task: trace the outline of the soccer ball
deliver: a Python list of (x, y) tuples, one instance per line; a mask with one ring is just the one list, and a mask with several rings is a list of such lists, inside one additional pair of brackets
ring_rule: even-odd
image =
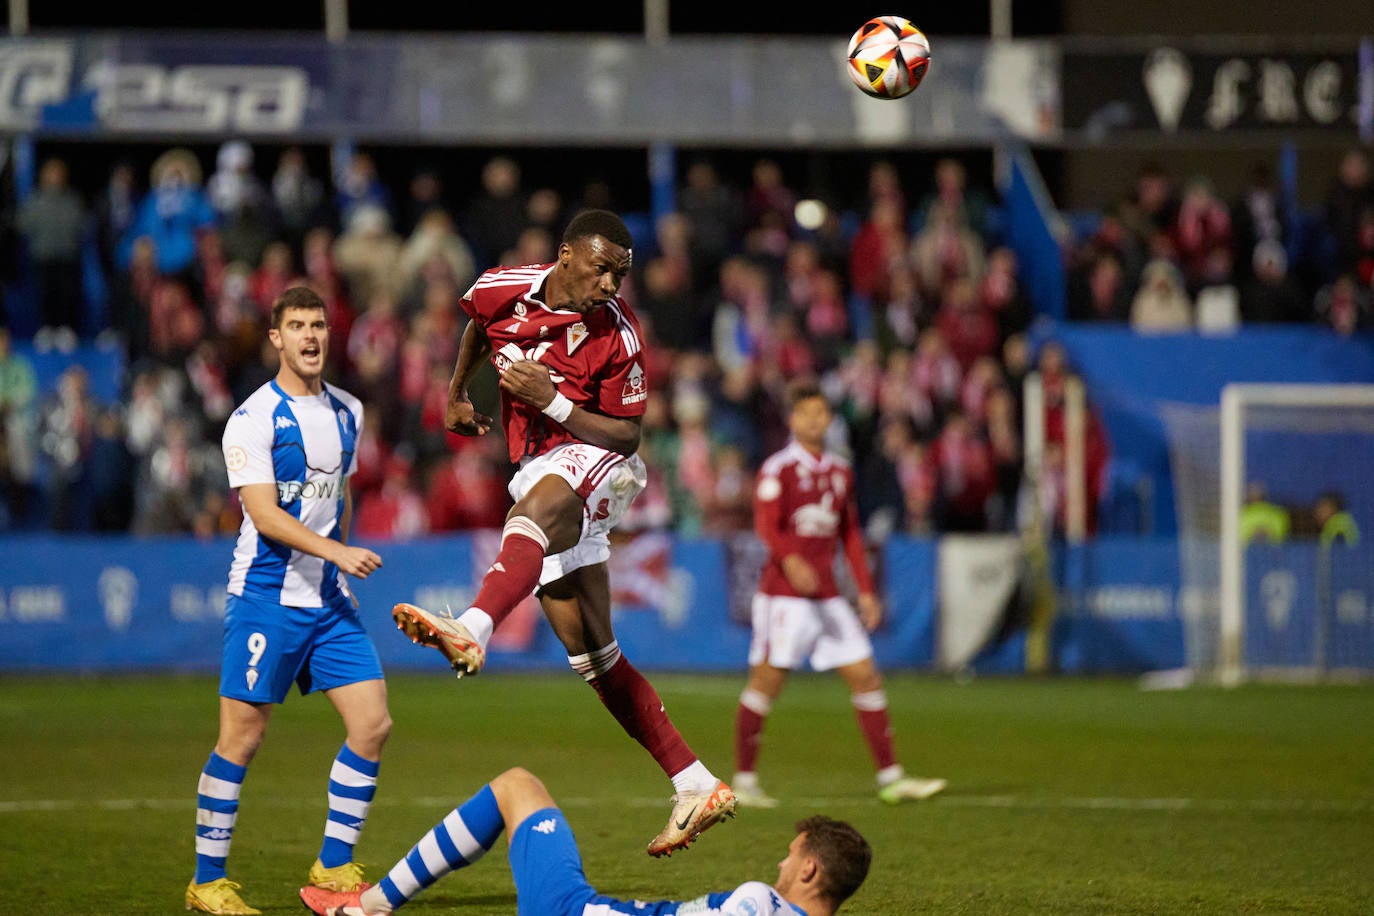
[(929, 42), (925, 35), (908, 20), (898, 16), (881, 16), (869, 20), (854, 33), (849, 42), (846, 63), (850, 77), (863, 92), (876, 98), (894, 99), (906, 96), (917, 88), (928, 70), (930, 54)]

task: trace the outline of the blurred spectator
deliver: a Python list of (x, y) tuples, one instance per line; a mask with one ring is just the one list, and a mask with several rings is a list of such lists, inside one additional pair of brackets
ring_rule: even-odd
[(714, 453), (712, 480), (707, 502), (703, 509), (703, 534), (723, 536), (736, 532), (752, 530), (753, 520), (754, 473), (743, 449), (733, 443), (725, 442)]
[(1224, 250), (1229, 253), (1232, 242), (1229, 209), (1215, 193), (1211, 181), (1204, 176), (1195, 176), (1187, 182), (1172, 228), (1172, 241), (1174, 253), (1182, 272), (1185, 289), (1190, 296), (1194, 296), (1206, 277), (1214, 253)]
[[(1066, 393), (1068, 382), (1074, 375), (1063, 345), (1055, 340), (1044, 342), (1035, 358), (1043, 392), (1045, 453), (1042, 457), (1042, 476), (1051, 477), (1051, 445), (1055, 446), (1062, 460), (1067, 441), (1067, 406)], [(1111, 449), (1104, 423), (1096, 406), (1085, 391), (1083, 442), (1085, 533), (1091, 537), (1097, 533), (1098, 510), (1105, 484)], [(1066, 507), (1061, 503), (1054, 517), (1064, 520)], [(1047, 480), (1046, 486), (1054, 485), (1052, 480)]]
[(874, 444), (855, 464), (857, 479), (863, 484), (856, 486), (859, 514), (869, 540), (880, 543), (891, 533), (902, 528), (902, 509), (904, 498), (898, 467), (905, 450), (915, 442), (915, 432), (909, 421), (901, 417), (886, 417), (877, 427)]
[(927, 305), (920, 293), (914, 272), (908, 264), (904, 263), (890, 275), (890, 291), (886, 299), (874, 301), (873, 334), (884, 355), (896, 349), (913, 350), (920, 332), (930, 325), (932, 316), (928, 312)]
[(987, 510), (989, 501), (996, 491), (997, 480), (991, 450), (964, 413), (956, 409), (949, 413), (932, 447), (932, 456), (938, 470), (939, 488), (939, 526), (941, 531), (972, 532), (986, 531), (988, 526)]
[(271, 182), (271, 196), (284, 237), (294, 252), (300, 253), (307, 231), (318, 226), (332, 226), (334, 221), (324, 182), (310, 172), (305, 150), (297, 146), (288, 146), (281, 152)]
[(89, 529), (90, 504), (87, 473), (99, 408), (89, 391), (89, 376), (81, 364), (72, 364), (59, 377), (56, 389), (42, 403), (39, 428), (39, 445), (47, 470), (47, 489), (51, 527), (57, 531), (75, 531)]
[(399, 289), (397, 272), (403, 243), (398, 234), (393, 231), (389, 214), (385, 208), (374, 204), (359, 204), (350, 211), (344, 232), (333, 242), (333, 262), (343, 281), (347, 297), (350, 302), (369, 302), (378, 290), (395, 291)]
[(66, 352), (73, 349), (83, 329), (85, 304), (81, 265), (81, 250), (87, 226), (88, 211), (80, 195), (70, 187), (68, 164), (61, 158), (49, 158), (41, 165), (37, 186), (20, 205), (17, 216), (18, 232), (25, 243), (32, 266), (32, 277), (42, 325), (36, 341), (41, 347), (59, 343)]
[(1172, 176), (1160, 163), (1152, 161), (1143, 164), (1137, 173), (1133, 190), (1118, 210), (1127, 238), (1124, 245), (1141, 253), (1145, 258), (1163, 253), (1160, 249), (1162, 243), (1166, 249), (1171, 228), (1176, 224), (1179, 204)]
[(502, 253), (514, 246), (526, 222), (526, 195), (521, 186), (522, 176), (520, 167), (514, 159), (504, 155), (491, 157), (484, 165), (480, 177), (480, 190), (461, 214), (459, 222), (463, 236), (473, 248), (479, 270), (493, 266)]
[(1193, 308), (1179, 271), (1171, 261), (1158, 258), (1148, 263), (1143, 272), (1140, 286), (1133, 299), (1130, 312), (1130, 325), (1133, 330), (1142, 333), (1177, 332), (1191, 329), (1193, 325)]
[(4, 523), (1, 527), (22, 528), (27, 519), (35, 476), (37, 455), (35, 445), (37, 381), (34, 368), (28, 358), (14, 351), (9, 328), (0, 324), (0, 494), (4, 499)]
[(996, 317), (979, 301), (973, 280), (965, 277), (956, 277), (946, 282), (941, 299), (942, 303), (935, 317), (935, 325), (939, 330), (950, 352), (957, 362), (961, 373), (967, 372), (979, 358), (997, 355), (1002, 340)]
[(246, 141), (235, 139), (222, 144), (217, 153), (216, 167), (206, 184), (207, 195), (217, 214), (226, 259), (256, 264), (262, 256), (263, 250), (276, 235), (278, 228), (276, 211), (266, 187), (254, 172), (254, 151)]
[(1239, 535), (1242, 546), (1257, 542), (1277, 545), (1287, 541), (1291, 526), (1291, 516), (1286, 508), (1270, 500), (1267, 487), (1262, 481), (1255, 480), (1247, 485), (1239, 526)]
[(1313, 312), (1310, 302), (1306, 301), (1297, 282), (1290, 273), (1287, 254), (1282, 245), (1270, 239), (1256, 246), (1253, 265), (1254, 271), (1252, 279), (1241, 292), (1241, 312), (1243, 321), (1247, 323), (1304, 322), (1311, 321)]
[(353, 517), (351, 537), (355, 539), (386, 540), (418, 538), (429, 532), (429, 520), (425, 501), (411, 485), (413, 462), (408, 456), (399, 451), (392, 454), (385, 467), (384, 479), (379, 489), (361, 497)]
[(950, 280), (965, 279), (978, 283), (983, 275), (985, 254), (982, 240), (963, 220), (960, 210), (949, 202), (940, 200), (931, 207), (926, 222), (911, 244), (910, 253), (923, 296), (937, 301)]
[[(378, 409), (370, 413), (373, 424), (385, 423), (385, 417), (394, 419), (398, 405), (397, 396), (398, 357), (406, 334), (406, 326), (399, 314), (395, 296), (387, 290), (378, 290), (353, 324), (347, 347), (348, 382), (344, 385), (346, 389), (363, 393), (368, 399), (379, 401)], [(394, 438), (400, 426), (394, 425), (387, 428), (388, 436)]]
[[(117, 265), (117, 250), (122, 239), (135, 219), (140, 199), (134, 166), (128, 160), (117, 160), (111, 167), (106, 183), (95, 195), (91, 208), (95, 222), (96, 245), (103, 275), (108, 281), (115, 276)], [(111, 324), (116, 331), (123, 331), (126, 326), (117, 313), (111, 316)]]
[(263, 319), (270, 319), (272, 305), (286, 289), (300, 284), (302, 278), (295, 265), (295, 256), (289, 244), (283, 240), (271, 242), (262, 252), (260, 260), (244, 263), (258, 263), (257, 267), (252, 272), (249, 282), (249, 292)]
[(872, 202), (866, 218), (857, 229), (850, 244), (848, 263), (849, 293), (865, 303), (886, 302), (893, 293), (893, 274), (904, 267), (903, 263), (909, 243), (906, 215), (899, 200), (891, 196), (882, 196)]
[(1109, 252), (1102, 252), (1081, 269), (1071, 275), (1068, 295), (1067, 314), (1070, 320), (1123, 323), (1129, 319), (1132, 294), (1119, 257)]
[(1239, 325), (1241, 320), (1239, 287), (1232, 279), (1231, 248), (1219, 247), (1212, 250), (1200, 279), (1194, 305), (1195, 321), (1198, 331), (1214, 333), (1234, 331)]
[(1362, 148), (1352, 148), (1345, 153), (1328, 187), (1324, 203), (1324, 216), (1326, 228), (1334, 244), (1336, 262), (1333, 268), (1339, 272), (1351, 271), (1356, 267), (1360, 219), (1365, 210), (1374, 209), (1374, 182), (1371, 178), (1368, 154)]
[(995, 488), (988, 506), (988, 526), (991, 531), (1011, 532), (1016, 530), (1018, 510), (1023, 473), (1023, 459), (1020, 410), (1007, 387), (1000, 385), (989, 392), (986, 399), (984, 428), (994, 466)]
[(1349, 547), (1358, 546), (1360, 538), (1359, 526), (1352, 515), (1346, 508), (1344, 496), (1339, 491), (1326, 490), (1319, 495), (1311, 511), (1317, 527), (1319, 542), (1324, 547), (1330, 547), (1339, 542)]
[[(543, 226), (531, 225), (521, 230), (514, 246), (506, 252), (500, 260), (501, 264), (512, 265), (550, 264), (556, 259), (556, 252), (559, 238)], [(623, 290), (627, 295), (631, 286), (628, 277)]]
[(396, 282), (403, 298), (423, 295), (423, 284), (441, 279), (462, 290), (466, 290), (476, 277), (475, 259), (471, 248), (457, 231), (452, 218), (446, 210), (434, 208), (423, 213), (399, 252)]
[[(721, 183), (715, 166), (708, 159), (696, 159), (688, 166), (683, 187), (678, 191), (678, 208), (689, 224), (691, 269), (690, 288), (696, 294), (705, 296), (715, 287), (722, 263), (734, 250), (742, 230), (743, 207), (739, 191)], [(697, 345), (705, 343), (699, 339)]]
[(107, 406), (100, 410), (96, 421), (90, 461), (90, 484), (93, 508), (93, 527), (96, 532), (127, 532), (132, 522), (134, 506), (134, 484), (137, 466), (133, 455), (127, 445), (122, 413), (117, 406)]
[(713, 310), (713, 321), (711, 330), (712, 350), (721, 370), (727, 372), (737, 368), (741, 363), (752, 361), (761, 350), (763, 340), (769, 333), (768, 318), (771, 307), (771, 294), (767, 272), (754, 261), (741, 255), (733, 255), (722, 263), (719, 290), (719, 302)]
[(133, 532), (140, 535), (186, 533), (191, 532), (209, 490), (227, 490), (227, 477), (220, 448), (208, 440), (189, 418), (176, 412), (168, 416), (150, 453), (142, 464), (135, 505)]
[(744, 227), (746, 234), (762, 229), (782, 233), (784, 240), (777, 250), (785, 249), (786, 239), (790, 239), (798, 195), (786, 182), (782, 168), (776, 160), (768, 157), (760, 157), (754, 161), (751, 172), (751, 183), (744, 193)]
[(998, 345), (1010, 335), (1025, 331), (1031, 323), (1033, 312), (1029, 298), (1020, 284), (1017, 256), (1010, 247), (998, 246), (988, 254), (986, 270), (978, 288), (978, 297), (981, 304), (996, 320), (999, 336)]
[(407, 194), (400, 209), (397, 226), (399, 234), (408, 237), (415, 233), (425, 216), (435, 210), (449, 213), (444, 180), (441, 173), (435, 168), (429, 165), (421, 165), (414, 170), (407, 186)]
[(498, 447), (495, 456), (484, 438), (459, 448), (447, 459), (439, 463), (430, 474), (425, 500), (428, 509), (431, 531), (438, 532), (483, 529), (500, 530), (511, 505), (504, 468), (505, 456)]
[(202, 187), (201, 165), (193, 153), (183, 148), (174, 148), (160, 155), (151, 167), (151, 189), (140, 203), (135, 219), (122, 240), (119, 253), (120, 269), (130, 268), (135, 244), (146, 237), (152, 241), (158, 271), (164, 275), (174, 275), (189, 271), (195, 258), (197, 237), (199, 231), (216, 226), (216, 213)]
[(1361, 213), (1357, 234), (1355, 274), (1364, 287), (1374, 292), (1374, 205)]
[(206, 322), (189, 285), (184, 279), (163, 277), (154, 285), (148, 304), (148, 324), (150, 329), (149, 356), (168, 365), (181, 365), (206, 332)]
[(1315, 298), (1314, 310), (1317, 321), (1345, 337), (1369, 331), (1374, 325), (1374, 317), (1371, 313), (1371, 294), (1368, 289), (1360, 286), (1351, 274), (1342, 274), (1319, 290)]
[(236, 403), (229, 385), (229, 371), (224, 358), (223, 345), (218, 338), (200, 340), (185, 362), (184, 372), (189, 383), (189, 393), (194, 409), (204, 429), (219, 430), (228, 418)]
[(340, 224), (346, 228), (351, 224), (356, 212), (361, 209), (379, 209), (385, 214), (388, 227), (394, 223), (391, 193), (379, 174), (376, 161), (371, 153), (361, 150), (354, 150), (337, 163), (334, 178), (335, 206)]
[(650, 325), (653, 340), (673, 352), (695, 349), (703, 333), (699, 318), (695, 314), (686, 275), (661, 255), (650, 260), (640, 270), (642, 290), (636, 313)]
[(984, 245), (991, 237), (990, 203), (983, 191), (969, 187), (967, 169), (963, 162), (953, 157), (943, 157), (936, 164), (934, 172), (934, 191), (921, 202), (916, 215), (916, 223), (923, 226), (927, 224), (930, 212), (938, 206), (947, 207), (954, 212), (959, 223), (968, 227), (978, 235)]
[[(952, 351), (942, 328), (937, 325), (922, 333), (911, 364), (908, 378), (902, 380), (908, 393), (907, 398), (913, 403), (923, 401), (927, 407), (922, 413), (933, 409), (935, 417), (943, 417), (947, 411), (957, 406), (963, 371), (958, 358)], [(932, 421), (913, 413), (913, 418), (921, 428)], [(921, 398), (911, 398), (915, 393)]]
[(1233, 283), (1239, 288), (1245, 286), (1251, 278), (1254, 253), (1259, 243), (1269, 239), (1286, 245), (1288, 238), (1288, 226), (1291, 215), (1287, 212), (1271, 168), (1265, 163), (1256, 163), (1249, 172), (1245, 186), (1231, 206)]

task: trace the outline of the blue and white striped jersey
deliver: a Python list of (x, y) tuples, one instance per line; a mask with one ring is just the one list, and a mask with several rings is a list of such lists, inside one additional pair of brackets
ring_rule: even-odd
[(598, 895), (584, 905), (580, 916), (806, 916), (804, 911), (785, 900), (770, 885), (757, 881), (749, 881), (729, 892), (716, 892), (688, 901), (624, 901)]
[[(346, 478), (356, 472), (356, 445), (363, 423), (363, 405), (352, 395), (327, 383), (319, 396), (294, 397), (286, 394), (274, 380), (260, 387), (235, 410), (226, 424), (222, 444), (230, 486), (238, 488), (248, 484), (275, 483), (280, 507), (321, 536), (340, 540)], [(232, 595), (257, 597), (292, 607), (323, 607), (349, 597), (345, 578), (333, 564), (262, 537), (246, 512), (236, 545), (227, 588)]]

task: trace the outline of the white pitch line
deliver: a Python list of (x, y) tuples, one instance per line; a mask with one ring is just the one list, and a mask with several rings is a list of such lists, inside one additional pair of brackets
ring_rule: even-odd
[[(1240, 812), (1254, 811), (1308, 813), (1358, 813), (1374, 811), (1374, 799), (1224, 799), (1208, 798), (1044, 797), (1005, 795), (971, 795), (945, 794), (922, 804), (938, 807), (1043, 810), (1162, 811)], [(193, 797), (177, 799), (110, 799), (82, 800), (70, 799), (0, 800), (0, 814), (71, 811), (93, 808), (101, 810), (122, 811), (143, 809), (162, 810), (192, 810), (196, 801)], [(850, 806), (879, 806), (877, 797), (811, 797), (782, 800), (787, 807), (809, 810)], [(433, 809), (451, 807), (463, 799), (432, 796), (398, 797), (387, 795), (384, 804)], [(246, 802), (249, 806), (294, 809), (312, 809), (318, 806), (315, 800), (268, 798)], [(619, 805), (638, 808), (655, 808), (668, 806), (668, 796), (655, 797), (634, 797), (618, 800)], [(575, 797), (558, 799), (559, 806), (571, 808), (605, 806), (605, 797)]]

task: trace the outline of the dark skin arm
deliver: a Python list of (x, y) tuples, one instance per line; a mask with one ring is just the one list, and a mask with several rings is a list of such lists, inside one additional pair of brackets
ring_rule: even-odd
[(485, 435), (493, 424), (492, 418), (478, 413), (468, 397), (467, 387), (472, 377), (491, 354), (490, 342), (476, 321), (469, 321), (460, 339), (459, 351), (450, 385), (445, 424), (448, 431), (465, 436), (476, 436)]
[[(639, 447), (641, 430), (639, 418), (620, 418), (603, 415), (574, 406), (571, 413), (562, 425), (580, 441), (626, 455), (634, 454)], [(502, 375), (499, 384), (504, 392), (541, 410), (553, 401), (556, 389), (546, 366), (536, 361), (522, 360), (512, 363)]]

